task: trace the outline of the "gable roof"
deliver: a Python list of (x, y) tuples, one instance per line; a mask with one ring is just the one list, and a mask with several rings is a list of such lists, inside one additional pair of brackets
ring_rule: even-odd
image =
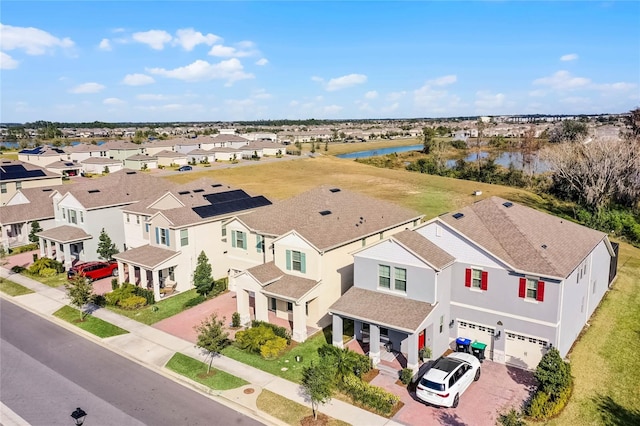
[(285, 273), (277, 267), (273, 261), (250, 268), (246, 271), (263, 286), (263, 291), (268, 294), (296, 301), (300, 300), (304, 296), (316, 287), (319, 283), (318, 281), (292, 275)]
[(405, 230), (401, 232), (393, 235), (391, 239), (395, 240), (434, 267), (439, 270), (441, 270), (455, 261), (454, 257), (415, 231), (409, 230)]
[(343, 190), (329, 186), (322, 186), (293, 197), (262, 208), (243, 216), (241, 220), (245, 225), (259, 233), (281, 236), (293, 230), (320, 250), (326, 250), (405, 223), (420, 219), (423, 215), (388, 202), (372, 198), (359, 193)]
[(63, 225), (42, 231), (36, 234), (38, 236), (61, 243), (72, 242), (90, 239), (94, 238), (89, 234), (87, 234), (83, 229), (76, 227), (67, 225)]
[(49, 187), (25, 188), (18, 190), (30, 201), (27, 203), (11, 205), (7, 205), (0, 207), (0, 223), (4, 225), (15, 223), (22, 223), (37, 220), (52, 219), (54, 215), (53, 200), (51, 199), (52, 195), (61, 190), (66, 185), (57, 185)]
[(464, 215), (457, 219), (451, 214), (442, 215), (437, 218), (516, 269), (521, 271), (562, 278), (567, 277), (602, 240), (607, 238), (606, 234), (558, 217), (497, 197), (491, 197), (475, 203), (456, 212)]
[(133, 264), (153, 269), (168, 260), (180, 254), (180, 252), (175, 252), (171, 250), (149, 245), (145, 245), (140, 247), (130, 249), (126, 251), (113, 255), (114, 259)]

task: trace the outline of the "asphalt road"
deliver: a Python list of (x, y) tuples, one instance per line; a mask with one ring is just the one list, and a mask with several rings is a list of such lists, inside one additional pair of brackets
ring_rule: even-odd
[(13, 411), (34, 426), (74, 425), (70, 414), (79, 406), (88, 413), (84, 426), (135, 425), (233, 425), (252, 426), (260, 423), (91, 342), (0, 298), (0, 400)]

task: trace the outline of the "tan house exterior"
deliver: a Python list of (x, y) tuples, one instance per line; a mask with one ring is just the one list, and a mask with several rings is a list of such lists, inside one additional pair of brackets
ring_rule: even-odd
[(3, 160), (0, 164), (0, 205), (5, 205), (19, 190), (24, 189), (44, 187), (48, 187), (62, 184), (62, 175), (47, 171), (41, 167), (20, 161)]

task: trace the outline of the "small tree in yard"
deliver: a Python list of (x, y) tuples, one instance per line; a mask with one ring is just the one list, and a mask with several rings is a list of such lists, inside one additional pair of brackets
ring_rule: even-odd
[(208, 365), (207, 374), (211, 371), (210, 370), (214, 355), (220, 351), (229, 344), (228, 333), (223, 329), (226, 319), (227, 318), (219, 319), (217, 318), (217, 314), (214, 313), (210, 318), (203, 320), (201, 324), (195, 327), (198, 334), (198, 338), (196, 346), (206, 350), (211, 358)]
[(537, 367), (534, 376), (539, 383), (539, 388), (553, 398), (557, 398), (563, 390), (570, 386), (572, 380), (570, 368), (570, 364), (564, 361), (556, 348), (551, 348), (542, 358)]
[(328, 372), (332, 370), (322, 365), (315, 365), (311, 362), (310, 366), (304, 368), (303, 371), (302, 385), (306, 395), (311, 401), (314, 420), (317, 420), (317, 411), (319, 404), (324, 404), (330, 400), (333, 390), (334, 380)]
[(202, 251), (197, 259), (197, 264), (196, 268), (194, 272), (194, 276), (193, 280), (197, 293), (205, 297), (211, 290), (213, 286), (212, 268), (204, 251)]
[(93, 291), (93, 287), (91, 281), (81, 274), (76, 274), (73, 278), (64, 284), (71, 304), (79, 309), (80, 313), (80, 320), (83, 321), (86, 314), (81, 308), (90, 301)]
[(97, 250), (97, 253), (101, 259), (107, 260), (111, 260), (115, 254), (119, 253), (119, 251), (106, 232), (104, 228), (102, 228), (99, 238), (99, 242)]
[(32, 222), (31, 223), (31, 228), (30, 232), (28, 236), (29, 241), (33, 243), (39, 243), (39, 238), (36, 234), (42, 231), (43, 231), (38, 221), (34, 221)]

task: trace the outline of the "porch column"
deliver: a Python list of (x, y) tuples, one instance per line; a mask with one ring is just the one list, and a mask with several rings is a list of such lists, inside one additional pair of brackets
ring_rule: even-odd
[(136, 284), (135, 281), (135, 268), (133, 264), (129, 263), (128, 266), (129, 277), (128, 280), (129, 283)]
[(336, 314), (332, 314), (332, 343), (334, 347), (343, 348), (343, 337), (342, 339), (343, 331), (343, 318)]
[(378, 326), (374, 324), (370, 324), (370, 348), (369, 355), (371, 359), (374, 366), (376, 366), (380, 361), (380, 330)]
[(236, 292), (237, 311), (240, 315), (241, 324), (249, 324), (251, 320), (250, 315), (249, 296), (248, 292), (244, 289), (238, 288)]
[(306, 317), (306, 313), (305, 304), (303, 301), (301, 304), (293, 303), (293, 327), (292, 340), (299, 342), (303, 342), (307, 339)]
[(63, 253), (62, 244), (56, 242), (56, 259), (57, 261), (62, 263), (63, 259)]
[(63, 243), (64, 262), (65, 268), (68, 269), (72, 267), (72, 261), (70, 251), (70, 244), (66, 243), (64, 245)]
[(39, 237), (39, 243), (40, 253), (40, 257), (48, 257), (47, 248), (47, 243), (44, 239), (43, 237)]
[[(155, 300), (158, 301), (160, 300), (160, 286), (159, 271), (152, 271), (152, 275), (153, 289)], [(146, 280), (145, 278), (145, 290), (146, 288)], [(145, 271), (145, 277), (146, 275), (146, 269)]]
[(125, 280), (124, 279), (125, 274), (124, 273), (124, 263), (121, 261), (119, 260), (117, 261), (118, 265), (118, 283), (120, 284), (124, 283)]
[(418, 362), (418, 333), (413, 333), (408, 336), (407, 355), (407, 368), (411, 368), (415, 375), (418, 370), (419, 365)]
[(263, 294), (259, 292), (255, 292), (255, 319), (260, 321), (269, 322), (268, 315), (268, 297)]

